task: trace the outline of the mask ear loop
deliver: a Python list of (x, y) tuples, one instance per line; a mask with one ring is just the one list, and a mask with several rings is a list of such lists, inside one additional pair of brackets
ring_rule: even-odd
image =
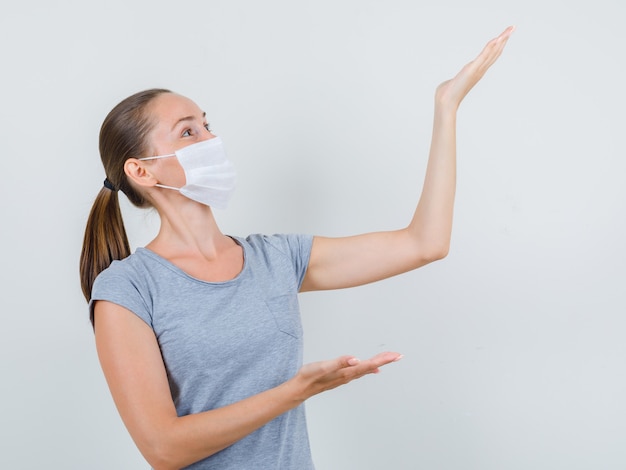
[(181, 188), (178, 188), (170, 186), (160, 184), (156, 183), (155, 186), (160, 188), (176, 190), (176, 191), (180, 191)]
[(137, 159), (141, 161), (147, 160), (151, 160), (170, 157), (176, 156), (176, 154), (168, 154), (166, 155), (154, 156), (148, 157), (144, 157)]
[[(176, 154), (169, 154), (165, 155), (147, 157), (144, 157), (137, 159), (141, 161), (147, 160), (151, 160), (164, 158), (176, 156)], [(180, 191), (180, 188), (159, 184), (155, 184), (156, 187), (175, 190)]]

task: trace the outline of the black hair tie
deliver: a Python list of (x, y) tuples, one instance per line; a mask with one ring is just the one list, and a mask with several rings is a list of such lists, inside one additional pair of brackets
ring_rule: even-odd
[(108, 178), (105, 178), (104, 182), (103, 183), (105, 188), (115, 192), (117, 190), (113, 184), (112, 184)]

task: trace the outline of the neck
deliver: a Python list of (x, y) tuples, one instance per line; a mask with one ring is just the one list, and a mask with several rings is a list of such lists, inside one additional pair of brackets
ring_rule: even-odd
[(216, 257), (221, 250), (233, 244), (232, 240), (221, 233), (210, 207), (189, 200), (179, 204), (164, 204), (157, 208), (161, 222), (160, 230), (156, 238), (147, 245), (148, 248), (167, 258), (175, 258), (198, 254), (208, 259)]

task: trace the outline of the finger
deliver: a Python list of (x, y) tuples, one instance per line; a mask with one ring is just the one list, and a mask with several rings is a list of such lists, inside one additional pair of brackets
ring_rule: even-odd
[(503, 48), (515, 29), (514, 25), (509, 27), (505, 29), (502, 33), (488, 42), (486, 48), (491, 47), (499, 48)]
[(387, 364), (401, 360), (404, 356), (397, 352), (390, 352), (388, 351), (377, 354), (370, 359), (371, 362), (379, 367)]
[(512, 25), (506, 28), (496, 39), (501, 40), (508, 40), (508, 39), (514, 31), (516, 26)]
[(482, 66), (486, 69), (490, 67), (497, 59), (501, 54), (508, 40), (515, 29), (515, 26), (510, 26), (503, 31), (500, 35), (488, 42), (477, 58), (477, 62), (482, 62)]
[(357, 365), (361, 362), (357, 357), (350, 355), (345, 355), (329, 361), (334, 369), (337, 370)]
[(344, 371), (349, 374), (353, 374), (355, 378), (371, 373), (379, 373), (379, 368), (390, 363), (399, 361), (403, 356), (402, 354), (395, 352), (382, 352), (367, 360), (360, 361), (356, 364), (352, 365), (350, 370)]

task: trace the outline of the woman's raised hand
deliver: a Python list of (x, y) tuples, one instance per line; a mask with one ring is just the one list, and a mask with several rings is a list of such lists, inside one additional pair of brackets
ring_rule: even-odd
[(497, 37), (488, 42), (480, 54), (472, 61), (463, 67), (455, 77), (440, 84), (436, 92), (436, 101), (438, 105), (450, 106), (456, 109), (464, 98), (469, 92), (484, 75), (489, 68), (498, 58), (501, 54), (508, 40), (515, 28), (511, 25)]
[(291, 381), (296, 388), (296, 396), (299, 401), (303, 401), (315, 395), (348, 383), (365, 375), (379, 372), (379, 368), (387, 364), (398, 361), (404, 356), (395, 352), (382, 352), (367, 360), (360, 360), (352, 356), (343, 356), (336, 359), (305, 364)]

